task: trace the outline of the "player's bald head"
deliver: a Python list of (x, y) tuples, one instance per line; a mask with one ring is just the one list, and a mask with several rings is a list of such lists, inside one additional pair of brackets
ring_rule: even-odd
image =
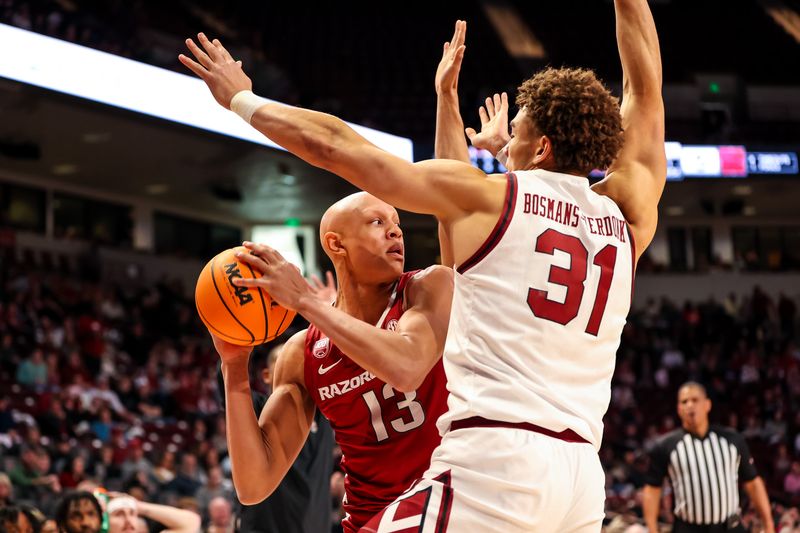
[(346, 233), (349, 228), (352, 224), (354, 219), (370, 206), (374, 206), (391, 207), (381, 200), (365, 192), (358, 192), (341, 199), (329, 207), (323, 215), (320, 222), (320, 239), (322, 246), (326, 253), (331, 256), (325, 242), (325, 235), (331, 232), (342, 234)]
[(325, 234), (330, 231), (339, 232), (344, 229), (351, 218), (354, 211), (366, 197), (369, 197), (368, 193), (362, 192), (358, 192), (350, 195), (336, 202), (327, 209), (320, 222), (320, 238), (322, 239)]

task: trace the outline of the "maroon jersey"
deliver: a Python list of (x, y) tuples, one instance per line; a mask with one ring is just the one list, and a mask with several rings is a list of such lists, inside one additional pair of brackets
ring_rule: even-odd
[[(406, 393), (397, 391), (351, 360), (318, 329), (311, 324), (306, 337), (305, 354), (305, 380), (307, 388), (317, 406), (330, 422), (343, 455), (341, 465), (345, 474), (344, 525), (345, 532), (356, 531), (404, 491), (428, 469), (432, 452), (441, 441), (435, 422), (447, 409), (446, 376), (440, 359), (416, 391)], [(404, 290), (415, 271), (402, 274), (395, 287), (385, 310), (377, 325), (392, 332), (405, 309)]]

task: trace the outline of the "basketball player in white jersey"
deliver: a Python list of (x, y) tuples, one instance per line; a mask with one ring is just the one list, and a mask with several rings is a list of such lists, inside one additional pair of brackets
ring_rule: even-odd
[[(187, 45), (197, 61), (182, 55), (180, 61), (205, 81), (216, 100), (283, 147), (312, 164), (325, 169), (401, 209), (434, 215), (440, 220), (457, 268), (450, 324), (444, 355), (450, 395), (447, 413), (438, 421), (443, 437), (422, 480), (368, 524), (364, 531), (403, 532), (420, 531), (599, 532), (603, 516), (604, 478), (597, 453), (602, 438), (602, 417), (608, 405), (616, 351), (629, 307), (635, 262), (655, 234), (658, 203), (666, 177), (660, 55), (655, 27), (646, 0), (615, 0), (618, 42), (624, 75), (622, 108), (589, 70), (547, 70), (523, 83), (518, 98), (521, 110), (512, 123), (512, 137), (506, 149), (509, 175), (489, 176), (462, 161), (439, 160), (410, 163), (380, 150), (333, 116), (262, 100), (250, 92), (251, 82), (220, 42), (198, 35), (202, 49), (189, 39)], [(607, 177), (591, 189), (585, 176), (594, 168), (608, 168)]]

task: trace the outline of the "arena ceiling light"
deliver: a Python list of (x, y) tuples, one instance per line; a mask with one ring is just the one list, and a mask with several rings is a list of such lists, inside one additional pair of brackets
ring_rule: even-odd
[[(0, 64), (0, 76), (5, 78), (213, 132), (277, 149), (283, 149), (216, 103), (203, 82), (195, 77), (174, 72), (0, 23), (0, 50), (15, 50), (14, 54), (5, 54)], [(361, 135), (384, 150), (409, 161), (413, 161), (413, 144), (410, 139), (354, 124), (349, 124)]]
[(74, 164), (70, 163), (61, 163), (53, 166), (52, 169), (53, 174), (61, 176), (72, 175), (78, 172), (78, 166)]

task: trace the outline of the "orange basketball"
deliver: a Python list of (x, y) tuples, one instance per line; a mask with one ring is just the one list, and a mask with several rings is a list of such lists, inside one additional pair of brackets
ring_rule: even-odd
[(285, 331), (293, 319), (296, 313), (274, 302), (266, 291), (256, 288), (240, 287), (233, 285), (232, 280), (236, 278), (254, 278), (259, 276), (249, 264), (238, 261), (234, 255), (236, 251), (248, 252), (246, 248), (240, 247), (222, 252), (209, 261), (200, 274), (197, 282), (195, 294), (196, 306), (200, 317), (210, 332), (230, 343), (245, 346), (254, 346), (270, 341)]

